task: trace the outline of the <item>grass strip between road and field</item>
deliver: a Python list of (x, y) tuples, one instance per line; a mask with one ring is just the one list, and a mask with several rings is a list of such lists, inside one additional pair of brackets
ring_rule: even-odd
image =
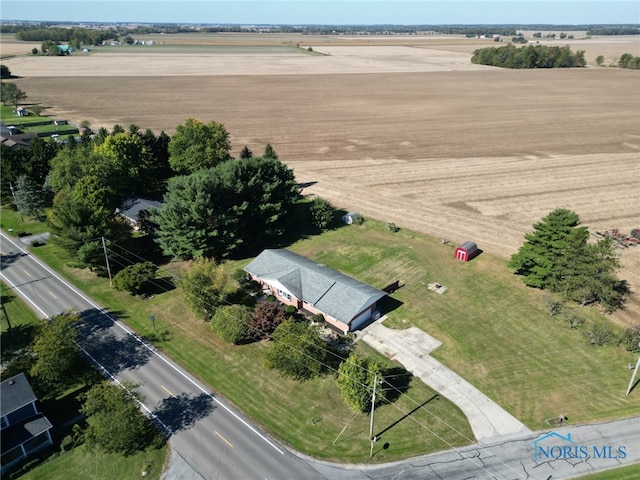
[[(469, 263), (453, 259), (454, 246), (410, 231), (389, 232), (382, 223), (367, 219), (364, 225), (341, 228), (294, 243), (290, 249), (379, 288), (399, 279), (403, 286), (393, 295), (398, 307), (388, 313), (387, 327), (402, 328), (415, 325), (444, 343), (432, 355), (465, 378), (533, 430), (549, 428), (544, 419), (565, 415), (571, 424), (620, 418), (637, 414), (640, 404), (638, 396), (624, 396), (629, 378), (627, 364), (635, 359), (620, 346), (589, 346), (578, 331), (567, 328), (559, 317), (549, 317), (542, 292), (525, 287), (507, 268), (504, 260), (484, 253)], [(368, 415), (354, 414), (344, 405), (332, 375), (298, 384), (262, 367), (263, 343), (240, 346), (227, 345), (211, 333), (208, 324), (192, 317), (175, 290), (144, 300), (112, 289), (107, 280), (84, 270), (67, 267), (71, 259), (53, 244), (34, 249), (45, 261), (143, 335), (154, 335), (150, 315), (154, 315), (156, 328), (167, 335), (158, 346), (284, 442), (301, 451), (320, 458), (346, 462), (369, 462)], [(405, 395), (393, 404), (376, 409), (376, 426), (396, 425), (384, 434), (372, 462), (384, 462), (471, 443), (474, 439), (463, 413), (442, 396), (405, 418), (405, 414), (437, 393), (413, 378)], [(582, 308), (577, 312), (588, 321), (608, 321), (594, 308)], [(442, 296), (430, 291), (426, 286), (435, 281), (449, 288)], [(247, 264), (249, 259), (226, 264), (230, 272)]]

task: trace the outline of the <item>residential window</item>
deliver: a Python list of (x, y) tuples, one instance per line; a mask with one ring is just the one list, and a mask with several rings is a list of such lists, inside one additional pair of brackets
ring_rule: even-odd
[(283, 298), (286, 298), (287, 300), (291, 300), (291, 295), (279, 289), (278, 291), (278, 295)]

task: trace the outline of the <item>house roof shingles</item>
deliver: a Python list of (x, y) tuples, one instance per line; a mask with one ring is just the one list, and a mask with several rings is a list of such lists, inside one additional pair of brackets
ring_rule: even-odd
[(163, 204), (160, 202), (148, 199), (137, 197), (139, 198), (130, 198), (124, 201), (120, 208), (120, 214), (132, 220), (137, 222), (139, 218), (139, 215), (142, 210), (157, 209), (161, 208)]
[(0, 416), (3, 417), (37, 400), (37, 399), (24, 373), (20, 373), (4, 381), (0, 385), (1, 400), (0, 405)]
[(347, 324), (358, 314), (381, 298), (388, 294), (352, 278), (324, 265), (319, 264), (285, 249), (266, 249), (245, 267), (245, 271), (266, 280), (273, 280), (277, 281), (297, 298), (302, 300), (334, 318)]

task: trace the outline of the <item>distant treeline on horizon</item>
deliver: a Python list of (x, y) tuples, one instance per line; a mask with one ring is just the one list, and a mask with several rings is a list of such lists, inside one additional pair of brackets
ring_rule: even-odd
[(506, 36), (516, 35), (518, 30), (555, 31), (586, 31), (586, 35), (640, 35), (640, 24), (604, 24), (576, 25), (564, 24), (560, 25), (546, 24), (494, 24), (406, 25), (289, 25), (267, 24), (262, 25), (218, 24), (178, 24), (118, 22), (56, 22), (6, 21), (0, 22), (0, 33), (15, 33), (18, 40), (33, 41), (56, 40), (50, 36), (54, 31), (58, 41), (67, 41), (81, 30), (100, 31), (102, 37), (109, 35), (113, 37), (122, 34), (161, 34), (202, 32), (207, 33), (286, 33), (334, 35), (347, 34), (365, 35), (370, 34), (425, 34), (430, 33), (472, 35), (496, 34)]

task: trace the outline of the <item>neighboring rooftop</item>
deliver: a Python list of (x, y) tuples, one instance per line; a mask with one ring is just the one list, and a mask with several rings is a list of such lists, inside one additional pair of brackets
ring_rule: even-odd
[(0, 392), (1, 396), (0, 409), (0, 416), (3, 417), (20, 408), (35, 401), (37, 399), (24, 373), (20, 373), (4, 381), (0, 385)]

